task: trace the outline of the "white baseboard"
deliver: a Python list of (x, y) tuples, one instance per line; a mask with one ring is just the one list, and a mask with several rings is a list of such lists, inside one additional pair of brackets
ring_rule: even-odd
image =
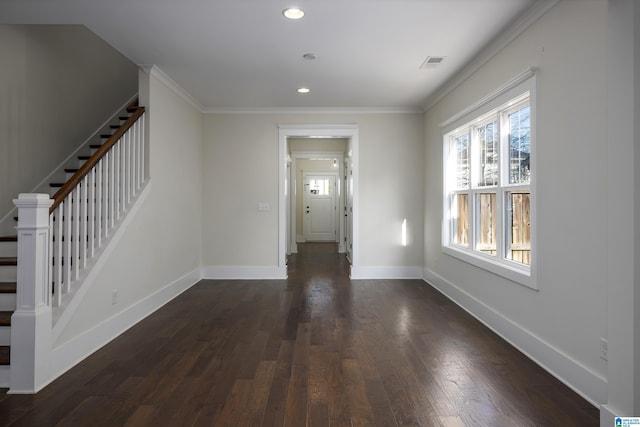
[(374, 279), (422, 279), (422, 267), (389, 266), (385, 267), (369, 266), (351, 266), (350, 278), (353, 280)]
[(51, 382), (93, 353), (148, 316), (191, 287), (200, 280), (199, 269), (190, 272), (140, 301), (83, 333), (83, 334), (53, 349), (51, 353)]
[(493, 309), (455, 285), (428, 269), (424, 269), (424, 280), (431, 286), (443, 294), (509, 343), (533, 361), (599, 409), (601, 404), (606, 401), (607, 389), (606, 379), (591, 370), (542, 339)]
[(296, 238), (296, 243), (305, 243), (306, 241), (305, 236), (303, 235), (297, 235)]
[(287, 279), (287, 274), (286, 267), (270, 266), (208, 266), (201, 269), (201, 278), (206, 279), (245, 280), (258, 280), (267, 279), (272, 280)]
[(620, 416), (620, 412), (616, 413), (615, 410), (608, 405), (600, 405), (600, 426), (615, 426), (614, 420), (616, 416)]

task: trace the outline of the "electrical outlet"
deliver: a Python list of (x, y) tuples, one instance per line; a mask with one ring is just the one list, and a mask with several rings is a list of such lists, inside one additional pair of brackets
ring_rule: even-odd
[(607, 359), (608, 346), (608, 342), (606, 339), (602, 338), (600, 338), (600, 358), (606, 361)]
[(118, 302), (118, 289), (113, 289), (112, 292), (112, 305), (116, 305)]

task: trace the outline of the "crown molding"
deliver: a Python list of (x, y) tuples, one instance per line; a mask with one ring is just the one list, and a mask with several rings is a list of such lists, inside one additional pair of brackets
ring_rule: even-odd
[(150, 65), (141, 64), (137, 65), (146, 73), (154, 77), (160, 81), (186, 102), (195, 108), (202, 114), (204, 111), (204, 107), (190, 94), (156, 65)]
[(222, 107), (220, 108), (205, 108), (203, 111), (204, 114), (421, 114), (424, 112), (422, 108), (405, 108), (401, 107), (395, 108), (366, 108), (362, 107), (344, 108), (319, 108), (291, 107), (287, 108), (255, 107)]
[(484, 65), (557, 4), (561, 0), (537, 0), (534, 4), (510, 24), (495, 38), (486, 46), (457, 73), (425, 100), (424, 109), (423, 111), (427, 111), (449, 94), (456, 88), (470, 77)]

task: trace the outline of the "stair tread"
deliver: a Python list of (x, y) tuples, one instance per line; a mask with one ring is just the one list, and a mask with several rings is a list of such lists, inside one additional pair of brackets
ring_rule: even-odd
[(11, 317), (13, 313), (12, 311), (0, 311), (0, 327), (3, 326), (11, 326)]
[(0, 242), (17, 242), (17, 235), (11, 235), (9, 236), (0, 236)]
[(0, 293), (16, 293), (16, 286), (17, 286), (16, 282), (0, 282)]
[(0, 346), (0, 365), (5, 365), (5, 366), (10, 364), (10, 347), (8, 346)]
[(65, 168), (65, 172), (70, 173), (74, 173), (78, 171), (80, 169), (76, 168)]
[(0, 266), (10, 266), (17, 265), (17, 258), (15, 257), (0, 257)]
[(65, 184), (63, 183), (50, 183), (49, 185), (54, 188), (61, 187)]

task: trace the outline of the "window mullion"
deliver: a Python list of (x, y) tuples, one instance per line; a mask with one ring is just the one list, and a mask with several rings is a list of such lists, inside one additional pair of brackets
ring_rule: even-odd
[(505, 195), (503, 190), (509, 181), (509, 169), (508, 165), (509, 159), (509, 129), (507, 121), (507, 115), (503, 112), (498, 113), (499, 133), (499, 158), (498, 165), (499, 171), (498, 176), (499, 182), (496, 191), (496, 214), (497, 218), (496, 223), (496, 245), (497, 251), (496, 255), (498, 259), (504, 259), (506, 252), (506, 239), (508, 225), (506, 218), (509, 218), (505, 211)]
[(477, 243), (476, 226), (477, 211), (476, 192), (477, 185), (479, 178), (480, 163), (479, 162), (479, 145), (477, 131), (477, 127), (471, 126), (469, 130), (470, 152), (471, 156), (470, 167), (470, 174), (469, 197), (468, 201), (469, 205), (469, 216), (468, 220), (469, 234), (469, 249), (476, 250)]

